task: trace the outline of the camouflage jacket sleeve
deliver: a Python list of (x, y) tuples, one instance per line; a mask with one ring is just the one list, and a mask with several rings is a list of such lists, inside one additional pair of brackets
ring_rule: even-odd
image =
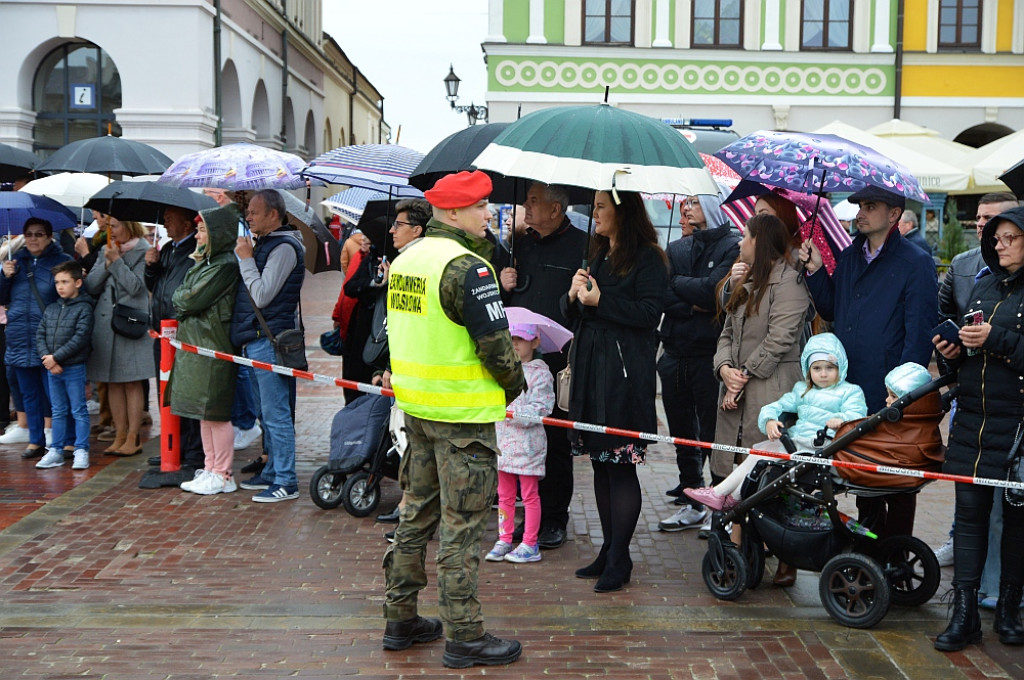
[(442, 275), (439, 292), (441, 305), (449, 319), (458, 324), (465, 326), (475, 344), (476, 354), (484, 366), (506, 392), (506, 403), (510, 403), (525, 389), (525, 379), (521, 363), (514, 349), (497, 284), (491, 271), (481, 259), (473, 256), (463, 256), (455, 259), (446, 267)]

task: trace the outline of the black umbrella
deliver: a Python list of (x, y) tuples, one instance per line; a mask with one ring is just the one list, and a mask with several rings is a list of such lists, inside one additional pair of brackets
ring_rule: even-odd
[[(510, 123), (491, 123), (484, 125), (471, 126), (452, 134), (437, 144), (420, 162), (409, 177), (409, 183), (423, 191), (429, 190), (441, 178), (449, 174), (467, 170), (474, 170), (473, 161), (493, 139), (507, 127)], [(486, 171), (492, 180), (493, 186), (491, 197), (492, 202), (511, 203), (524, 203), (529, 181), (507, 177), (499, 173)]]
[(36, 167), (36, 171), (92, 172), (102, 174), (138, 175), (161, 174), (172, 164), (172, 160), (160, 151), (146, 144), (108, 135), (74, 142), (60, 148), (51, 156)]
[(390, 201), (386, 200), (372, 200), (367, 202), (357, 225), (358, 229), (367, 236), (380, 253), (385, 253), (390, 260), (397, 255), (388, 237), (388, 233), (395, 216), (398, 199)]
[(31, 174), (33, 170), (41, 161), (34, 153), (5, 144), (0, 143), (0, 182), (13, 182)]
[(1016, 164), (1004, 173), (997, 178), (1007, 185), (1019, 199), (1024, 197), (1024, 159)]
[(114, 181), (92, 196), (86, 203), (85, 207), (110, 215), (120, 220), (163, 223), (163, 210), (168, 207), (176, 207), (197, 213), (201, 210), (219, 207), (213, 198), (186, 188), (178, 188), (155, 182), (146, 182)]
[[(305, 249), (305, 265), (308, 271), (314, 274), (326, 271), (340, 271), (340, 247), (337, 240), (315, 212), (304, 201), (285, 191), (278, 191), (285, 203), (287, 222), (298, 229), (302, 236)], [(255, 192), (250, 190), (228, 192), (244, 212), (248, 201)]]

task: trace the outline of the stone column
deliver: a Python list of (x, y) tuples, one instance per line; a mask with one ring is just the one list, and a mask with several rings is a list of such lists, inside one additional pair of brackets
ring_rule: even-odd
[(485, 42), (494, 43), (503, 43), (507, 41), (503, 33), (503, 22), (504, 0), (488, 0), (488, 34), (485, 39)]
[(529, 44), (546, 44), (546, 39), (544, 33), (544, 0), (530, 0), (529, 7), (529, 35), (526, 41)]
[(652, 44), (652, 47), (670, 48), (674, 46), (669, 38), (670, 0), (655, 0), (656, 5), (655, 16), (655, 39)]
[(37, 112), (15, 106), (13, 107), (0, 107), (0, 142), (22, 149), (31, 151), (34, 139), (33, 131)]
[(764, 41), (760, 49), (767, 51), (781, 51), (783, 47), (780, 40), (780, 21), (781, 5), (780, 0), (766, 0), (764, 7), (763, 23), (764, 27)]
[(875, 53), (893, 53), (893, 48), (890, 42), (890, 35), (891, 13), (890, 0), (876, 0), (874, 5), (875, 19), (873, 30), (873, 43), (869, 51)]

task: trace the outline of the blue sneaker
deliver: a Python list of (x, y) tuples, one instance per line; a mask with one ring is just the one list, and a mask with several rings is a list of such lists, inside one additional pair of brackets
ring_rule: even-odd
[(258, 475), (237, 484), (240, 488), (248, 490), (264, 490), (272, 486), (272, 482), (265, 479)]
[(297, 485), (293, 486), (284, 486), (274, 484), (252, 497), (253, 502), (270, 503), (294, 499), (298, 498), (299, 494)]
[(515, 563), (525, 563), (541, 561), (542, 557), (538, 546), (530, 546), (522, 542), (515, 550), (504, 555), (504, 560)]

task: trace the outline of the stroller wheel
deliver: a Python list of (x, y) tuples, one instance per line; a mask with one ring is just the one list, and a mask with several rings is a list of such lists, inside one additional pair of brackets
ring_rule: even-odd
[(704, 556), (702, 563), (702, 576), (709, 591), (718, 599), (730, 601), (738, 599), (744, 591), (748, 580), (747, 571), (747, 563), (739, 549), (731, 543), (724, 543), (713, 531), (708, 538), (708, 549)]
[(325, 509), (333, 509), (342, 504), (342, 490), (347, 475), (330, 471), (326, 465), (319, 468), (314, 474), (309, 483), (309, 492), (314, 503), (319, 507)]
[(347, 511), (355, 517), (364, 517), (370, 515), (377, 507), (380, 501), (380, 495), (379, 476), (376, 483), (370, 483), (370, 474), (364, 471), (360, 471), (347, 478), (342, 491), (342, 501)]
[(873, 553), (881, 565), (891, 590), (891, 600), (894, 605), (913, 607), (923, 604), (932, 598), (937, 590), (941, 579), (941, 574), (938, 561), (930, 547), (922, 541), (911, 536), (893, 536), (880, 541)]
[(743, 528), (740, 549), (747, 563), (747, 573), (746, 588), (752, 590), (757, 588), (761, 583), (764, 575), (765, 565), (765, 551), (762, 540), (753, 523), (749, 517)]
[(819, 581), (819, 595), (825, 609), (836, 622), (851, 628), (871, 628), (884, 618), (890, 606), (890, 587), (878, 563), (870, 557), (857, 553), (842, 553), (828, 561), (822, 571)]

